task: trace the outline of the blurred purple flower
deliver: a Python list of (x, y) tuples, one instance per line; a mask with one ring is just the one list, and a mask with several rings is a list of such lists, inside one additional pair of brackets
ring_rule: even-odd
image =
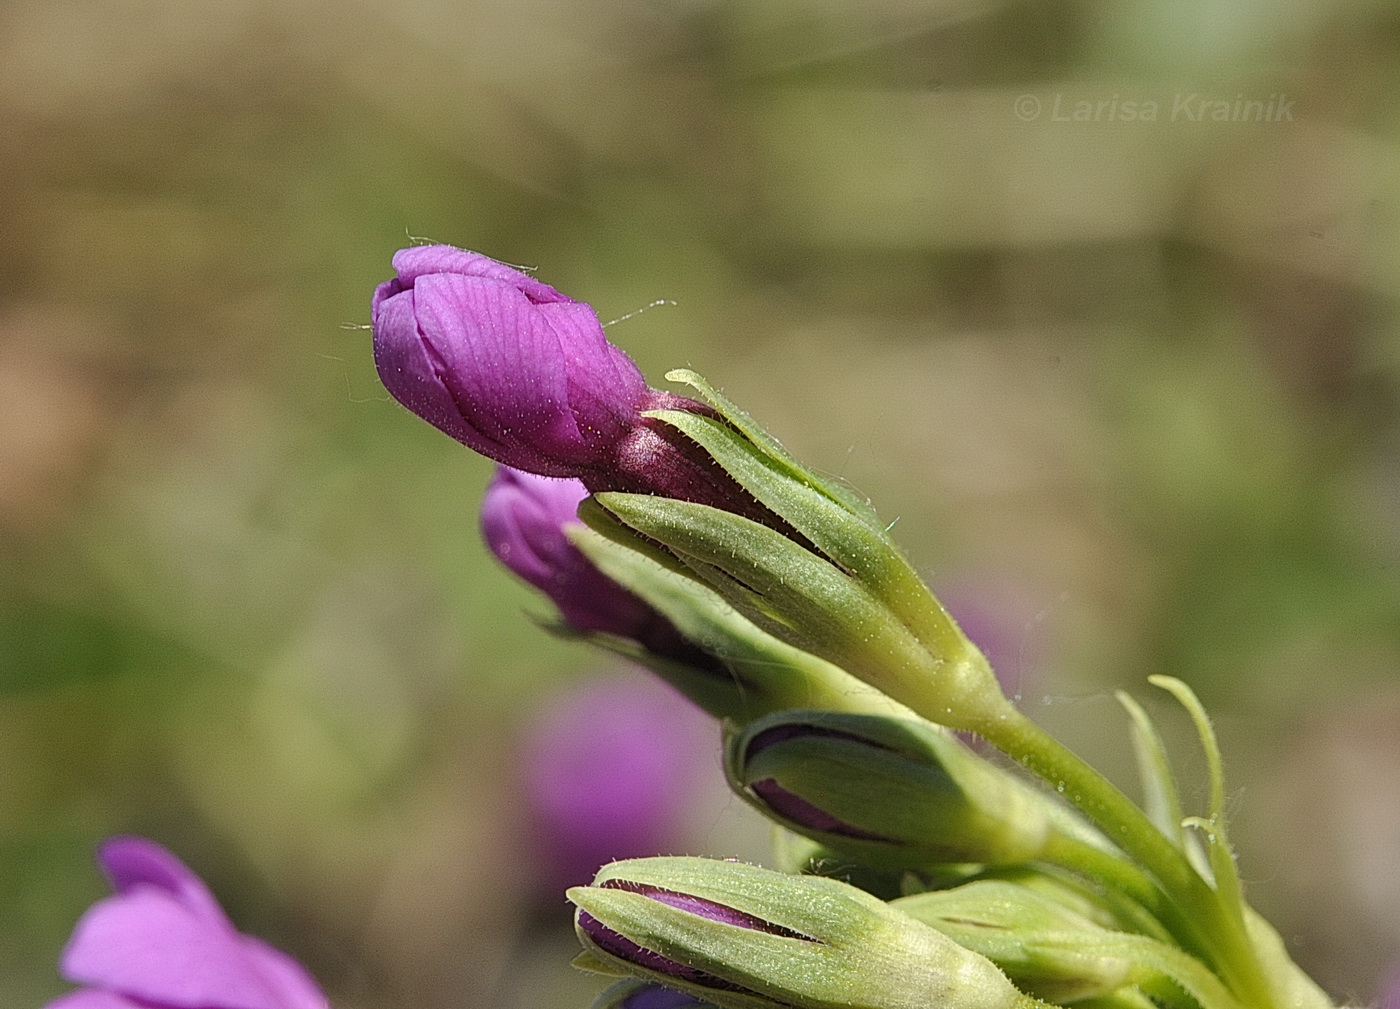
[(257, 939), (238, 933), (201, 880), (164, 848), (140, 837), (115, 837), (101, 844), (97, 858), (117, 893), (92, 906), (79, 921), (60, 961), (64, 977), (86, 987), (51, 1002), (47, 1009), (326, 1009), (328, 1003), (312, 978), (292, 958)]
[(568, 887), (590, 883), (601, 864), (620, 859), (673, 852), (681, 843), (718, 758), (715, 722), (666, 685), (650, 677), (630, 672), (595, 678), (570, 686), (539, 709), (525, 728), (521, 744), (524, 785), (541, 871), (542, 892), (552, 897)]
[(567, 538), (566, 527), (579, 521), (576, 508), (589, 493), (578, 480), (551, 479), (499, 466), (482, 502), (481, 528), (488, 547), (504, 565), (549, 596), (568, 623), (578, 630), (605, 632), (637, 642), (652, 653), (724, 676), (723, 664), (686, 640), (669, 620), (638, 597), (603, 575)]
[(1378, 1009), (1400, 1009), (1400, 966), (1395, 966), (1381, 990)]
[(607, 460), (623, 436), (635, 426), (646, 383), (631, 359), (607, 341), (594, 310), (521, 272), (474, 252), (437, 245), (403, 249), (392, 258), (398, 277), (376, 288), (371, 311), (376, 366), (387, 390), (408, 409), (481, 454), (514, 467), (550, 476), (574, 476)]
[(989, 661), (1003, 690), (1012, 698), (1019, 700), (1029, 691), (1037, 689), (1043, 677), (1043, 617), (1029, 591), (1012, 579), (992, 576), (964, 576), (938, 585), (936, 594), (970, 640), (974, 642)]

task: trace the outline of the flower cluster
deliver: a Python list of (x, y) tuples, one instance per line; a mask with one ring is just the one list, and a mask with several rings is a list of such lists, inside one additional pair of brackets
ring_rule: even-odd
[[(1205, 817), (1185, 817), (1160, 737), (1142, 708), (1125, 694), (1150, 803), (1150, 815), (1027, 718), (1003, 693), (989, 664), (919, 577), (866, 501), (805, 467), (742, 411), (691, 371), (669, 373), (689, 395), (654, 390), (606, 337), (592, 310), (529, 276), (478, 254), (439, 246), (403, 250), (373, 301), (374, 351), (382, 382), (402, 405), (501, 466), (483, 502), (482, 529), (492, 552), (555, 604), (559, 630), (640, 661), (725, 723), (725, 772), (732, 790), (781, 826), (777, 858), (787, 872), (701, 859), (645, 858), (605, 865), (590, 886), (571, 888), (584, 967), (631, 976), (602, 994), (597, 1006), (642, 1009), (677, 1006), (1007, 1009), (1045, 1002), (1113, 1009), (1330, 1009), (1328, 998), (1290, 961), (1278, 936), (1244, 901), (1227, 832), (1218, 748), (1203, 710), (1184, 683), (1153, 677), (1191, 712), (1207, 754), (1211, 792)], [(1000, 763), (962, 740), (971, 732), (1012, 759)]]
[[(630, 358), (608, 342), (593, 309), (522, 272), (476, 253), (430, 245), (401, 251), (372, 301), (373, 356), (384, 385), (404, 407), (499, 466), (483, 501), (480, 528), (491, 552), (553, 604), (553, 630), (640, 663), (723, 724), (724, 775), (732, 791), (776, 823), (775, 869), (699, 858), (639, 857), (604, 865), (589, 884), (568, 889), (583, 950), (575, 964), (619, 979), (599, 997), (594, 1009), (1031, 1009), (1048, 1004), (1096, 1009), (1333, 1009), (1328, 997), (1291, 961), (1279, 936), (1246, 902), (1229, 839), (1220, 753), (1207, 714), (1184, 682), (1150, 677), (1184, 707), (1197, 727), (1209, 777), (1205, 808), (1188, 817), (1162, 739), (1142, 706), (1123, 693), (1147, 799), (1142, 808), (1033, 722), (1006, 697), (987, 659), (929, 590), (866, 500), (808, 468), (696, 373), (670, 372), (687, 394), (651, 389)], [(62, 960), (64, 974), (82, 987), (48, 1009), (324, 1009), (317, 984), (287, 956), (235, 930), (201, 882), (162, 848), (136, 838), (110, 840), (98, 856), (117, 892), (83, 917)], [(571, 883), (652, 830), (676, 786), (631, 766), (593, 790), (558, 770), (576, 751), (543, 746), (533, 791), (554, 799), (545, 835), (569, 836), (560, 821), (608, 808), (630, 832), (554, 855)], [(620, 766), (658, 760), (635, 748), (634, 725), (598, 751)], [(550, 728), (555, 743), (577, 736), (576, 724)], [(597, 712), (586, 716), (593, 730), (614, 721)]]

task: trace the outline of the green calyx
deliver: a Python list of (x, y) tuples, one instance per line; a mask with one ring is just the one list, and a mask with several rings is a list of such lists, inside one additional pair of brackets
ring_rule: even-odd
[[(653, 858), (614, 863), (601, 870), (593, 886), (570, 889), (569, 898), (594, 921), (578, 928), (586, 949), (599, 960), (647, 980), (685, 991), (729, 1009), (775, 1004), (810, 1009), (924, 1009), (932, 1004), (950, 1009), (1028, 1009), (1031, 1004), (990, 961), (877, 898), (836, 880), (807, 876), (793, 876), (737, 862), (689, 858)], [(597, 924), (662, 960), (622, 956), (597, 934)], [(745, 926), (707, 916), (703, 907), (715, 904), (763, 927)], [(698, 910), (669, 903), (647, 894), (652, 888), (705, 902)]]
[[(979, 756), (947, 731), (922, 721), (813, 711), (778, 713), (727, 734), (725, 767), (732, 789), (785, 826), (869, 867), (918, 870), (953, 863), (1014, 865), (1045, 858), (1048, 838), (1072, 817), (1057, 801)], [(763, 792), (774, 787), (801, 801), (795, 809), (765, 801)], [(803, 815), (810, 807), (825, 816)]]

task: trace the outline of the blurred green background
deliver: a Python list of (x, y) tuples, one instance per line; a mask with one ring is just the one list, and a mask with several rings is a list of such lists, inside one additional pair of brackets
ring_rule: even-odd
[[(722, 386), (805, 459), (869, 492), (933, 584), (1001, 619), (1027, 708), (1124, 783), (1133, 780), (1113, 688), (1145, 693), (1150, 672), (1187, 678), (1217, 714), (1232, 777), (1234, 818), (1249, 893), (1337, 998), (1365, 1001), (1400, 942), (1400, 11), (1381, 1), (772, 0), (270, 3), (253, 0), (11, 0), (0, 14), (0, 683), (0, 1004), (32, 1007), (65, 989), (52, 965), (76, 917), (103, 889), (90, 857), (101, 835), (138, 831), (167, 843), (205, 874), (240, 923), (305, 959), (342, 1009), (584, 1006), (597, 984), (566, 967), (571, 941), (563, 902), (530, 910), (512, 740), (538, 694), (600, 666), (593, 656), (545, 638), (523, 614), (543, 608), (484, 556), (474, 514), (489, 466), (391, 403), (375, 379), (364, 322), (393, 250), (421, 235), (524, 264), (613, 320), (661, 298), (675, 301), (609, 328), (659, 386), (664, 369), (687, 364)], [(687, 850), (756, 857), (758, 830), (720, 801)], [(1192, 774), (1201, 768), (1182, 718), (1155, 699)], [(1273, 103), (1270, 121), (1241, 121), (1249, 102)], [(1227, 103), (1227, 122), (1196, 114), (1199, 101)]]

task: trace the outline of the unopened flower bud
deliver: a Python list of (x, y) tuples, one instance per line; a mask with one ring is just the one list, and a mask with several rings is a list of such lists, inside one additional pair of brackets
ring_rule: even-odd
[[(576, 515), (588, 492), (579, 480), (543, 477), (500, 466), (482, 501), (481, 526), (488, 547), (506, 566), (550, 597), (569, 627), (651, 669), (712, 715), (746, 721), (776, 709), (815, 705), (841, 710), (892, 711), (898, 705), (835, 667), (766, 635), (706, 587), (669, 571), (636, 549), (620, 549), (585, 528)], [(594, 560), (609, 566), (606, 575)]]
[(651, 651), (684, 663), (706, 667), (719, 676), (725, 673), (713, 658), (692, 645), (657, 610), (600, 572), (568, 539), (569, 526), (583, 527), (577, 516), (578, 506), (589, 492), (577, 479), (551, 479), (499, 465), (481, 503), (481, 530), (488, 547), (503, 564), (549, 597), (569, 625), (579, 631), (598, 631), (635, 641)]
[(956, 1009), (1028, 1009), (1031, 1004), (990, 962), (863, 891), (831, 879), (787, 875), (743, 863), (691, 858), (657, 858), (619, 862), (603, 868), (593, 885), (568, 891), (578, 908), (577, 931), (586, 948), (604, 962), (731, 1009), (779, 1005), (814, 1009), (841, 1006), (851, 1009), (923, 1009), (931, 1005)]
[(525, 273), (480, 254), (443, 245), (402, 249), (392, 258), (397, 277), (378, 286), (371, 303), (374, 358), (382, 383), (400, 404), (468, 447), (502, 464), (542, 476), (579, 478), (591, 489), (663, 495), (729, 509), (766, 522), (773, 517), (682, 434), (644, 415), (657, 410), (710, 413), (711, 409), (689, 398), (649, 388), (631, 358), (608, 341), (593, 309)]
[(760, 809), (793, 830), (873, 867), (917, 869), (945, 863), (1019, 864), (1043, 857), (1060, 815), (1051, 799), (978, 756), (944, 729), (910, 719), (802, 711), (776, 713), (730, 734), (726, 742), (726, 770), (732, 788)]
[(713, 411), (653, 410), (647, 415), (685, 435), (768, 514), (768, 518), (735, 508), (709, 507), (704, 500), (616, 493), (598, 494), (599, 503), (636, 534), (664, 545), (737, 608), (775, 636), (833, 662), (939, 724), (975, 731), (996, 723), (1010, 708), (985, 658), (925, 586), (869, 507), (840, 485), (822, 479), (796, 461), (746, 415), (691, 372), (673, 372), (667, 377), (693, 385)]
[(402, 249), (393, 259), (398, 276), (376, 288), (371, 313), (376, 365), (386, 388), (408, 409), (476, 451), (511, 466), (546, 475), (571, 476), (605, 461), (634, 424), (647, 385), (634, 364), (607, 340), (592, 309), (521, 272), (477, 253), (439, 245)]

